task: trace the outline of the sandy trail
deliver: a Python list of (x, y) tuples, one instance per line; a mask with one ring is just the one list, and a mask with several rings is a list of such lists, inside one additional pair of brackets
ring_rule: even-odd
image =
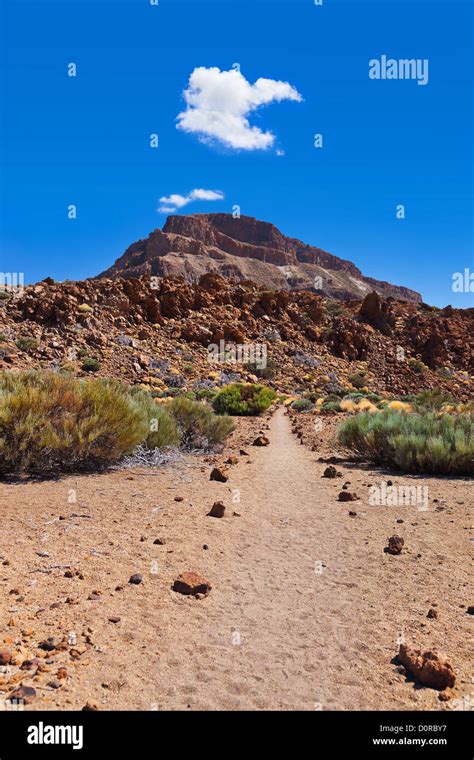
[[(172, 684), (163, 698), (157, 697), (159, 707), (183, 707), (183, 695), (190, 694), (187, 704), (194, 709), (357, 709), (402, 706), (414, 708), (418, 699), (427, 700), (432, 709), (438, 707), (435, 693), (426, 689), (423, 696), (407, 686), (402, 699), (387, 686), (394, 673), (390, 661), (397, 648), (398, 636), (408, 636), (411, 600), (403, 588), (403, 573), (418, 560), (405, 557), (404, 566), (382, 552), (395, 517), (382, 509), (382, 526), (376, 526), (375, 546), (367, 547), (372, 529), (363, 520), (348, 516), (349, 509), (360, 509), (360, 504), (339, 504), (335, 498), (345, 477), (332, 482), (320, 477), (325, 466), (315, 464), (316, 457), (291, 434), (288, 419), (280, 409), (270, 422), (270, 447), (251, 450), (253, 463), (240, 465), (233, 478), (233, 487), (240, 490), (241, 504), (235, 507), (243, 515), (230, 526), (225, 519), (214, 527), (221, 535), (232, 530), (232, 551), (226, 553), (219, 564), (217, 581), (209, 598), (187, 610), (169, 629), (169, 641), (161, 645), (177, 654), (157, 679)], [(417, 601), (425, 618), (431, 589), (437, 589), (436, 570), (421, 573), (422, 595)], [(418, 567), (410, 568), (417, 586)], [(412, 512), (413, 508), (403, 508), (399, 512)]]
[[(125, 471), (39, 483), (0, 485), (0, 553), (11, 561), (2, 568), (1, 637), (18, 636), (21, 629), (31, 629), (23, 643), (33, 655), (41, 638), (77, 632), (81, 658), (66, 663), (69, 678), (60, 690), (43, 687), (31, 709), (78, 709), (90, 698), (102, 709), (450, 709), (433, 690), (413, 688), (391, 665), (400, 635), (418, 645), (445, 648), (457, 672), (459, 697), (471, 694), (470, 652), (472, 644), (472, 617), (466, 614), (469, 598), (470, 508), (466, 498), (468, 483), (456, 479), (428, 481), (431, 497), (441, 500), (424, 513), (413, 507), (370, 507), (366, 484), (380, 480), (380, 474), (339, 464), (343, 477), (332, 480), (321, 478), (325, 465), (291, 433), (289, 420), (281, 408), (270, 418), (269, 447), (244, 446), (250, 457), (241, 456), (225, 484), (209, 481), (210, 464), (196, 457), (155, 473)], [(172, 581), (185, 570), (201, 571), (214, 585), (209, 596), (199, 601), (171, 592)], [(398, 558), (382, 553), (388, 536), (396, 532), (405, 537), (405, 551)], [(60, 568), (46, 575), (33, 568), (71, 562), (85, 577), (68, 579)], [(353, 503), (338, 503), (337, 494), (346, 479), (362, 499)], [(230, 515), (220, 520), (205, 516), (216, 499), (223, 499)], [(260, 422), (256, 419), (231, 445), (237, 454), (243, 440), (252, 440)], [(143, 584), (134, 587), (126, 582), (132, 572), (142, 572)], [(426, 619), (431, 604), (437, 604), (438, 620)], [(67, 500), (72, 488), (77, 492), (77, 502), (71, 507)], [(52, 674), (63, 661), (53, 657)], [(38, 558), (38, 549), (47, 550), (48, 558)], [(156, 537), (166, 538), (163, 546), (153, 544)], [(412, 482), (406, 475), (394, 482)], [(74, 517), (72, 513), (89, 514), (89, 518)], [(23, 597), (11, 596), (13, 586)], [(15, 617), (14, 629), (5, 622)]]

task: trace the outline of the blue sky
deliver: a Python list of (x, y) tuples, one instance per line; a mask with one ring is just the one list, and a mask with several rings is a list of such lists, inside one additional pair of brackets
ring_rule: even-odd
[[(201, 188), (222, 191), (222, 201), (195, 200), (177, 213), (230, 212), (236, 203), (245, 214), (275, 223), (283, 232), (355, 262), (365, 274), (419, 290), (427, 302), (437, 305), (473, 306), (473, 293), (452, 293), (452, 273), (474, 267), (472, 252), (472, 5), (458, 2), (346, 2), (327, 0), (318, 8), (312, 0), (188, 2), (161, 0), (156, 8), (146, 0), (35, 2), (3, 0), (1, 7), (2, 131), (0, 218), (1, 271), (24, 272), (27, 283), (47, 277), (76, 279), (92, 276), (109, 266), (130, 244), (164, 223), (166, 216), (157, 212), (160, 198)], [(182, 94), (195, 67), (230, 69), (235, 62), (250, 85), (260, 78), (287, 82), (303, 97), (300, 101), (288, 99), (262, 106), (247, 116), (252, 125), (275, 136), (268, 149), (237, 149), (219, 142), (204, 144), (196, 134), (177, 129), (176, 116), (186, 108)], [(384, 54), (394, 58), (429, 59), (429, 82), (370, 80), (367, 62)], [(159, 133), (159, 149), (149, 148), (150, 133)], [(67, 219), (68, 205), (77, 205), (77, 220)], [(314, 148), (313, 134), (323, 134), (323, 149)], [(67, 77), (67, 64), (77, 63), (77, 77)], [(396, 219), (396, 205), (405, 205), (406, 219)]]

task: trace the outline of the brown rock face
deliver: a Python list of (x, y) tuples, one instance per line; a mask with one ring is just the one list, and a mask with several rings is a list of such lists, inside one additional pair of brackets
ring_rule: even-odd
[(361, 319), (367, 322), (384, 334), (390, 334), (395, 322), (389, 302), (382, 300), (378, 292), (372, 290), (364, 299), (361, 305), (359, 313)]
[(455, 683), (455, 674), (451, 665), (444, 656), (433, 650), (429, 650), (423, 651), (414, 649), (402, 643), (399, 650), (398, 658), (407, 671), (415, 677), (421, 684), (441, 691), (449, 687), (453, 687)]
[[(195, 282), (202, 274), (210, 278), (208, 285), (212, 292), (213, 286), (212, 278), (221, 276), (228, 281), (251, 281), (273, 290), (298, 290), (319, 291), (330, 297), (346, 300), (374, 291), (384, 296), (417, 303), (421, 302), (421, 296), (410, 289), (365, 277), (353, 263), (296, 239), (284, 236), (273, 224), (245, 216), (238, 219), (228, 214), (200, 214), (196, 215), (169, 216), (163, 230), (157, 229), (145, 239), (132, 244), (116, 262), (98, 277), (118, 278), (137, 278), (143, 275), (170, 277), (182, 276), (189, 282)], [(323, 315), (314, 306), (307, 316), (317, 324)]]
[(206, 595), (211, 591), (212, 587), (209, 581), (198, 573), (192, 572), (186, 572), (179, 575), (172, 586), (172, 590), (183, 595), (190, 595), (194, 596), (198, 595)]

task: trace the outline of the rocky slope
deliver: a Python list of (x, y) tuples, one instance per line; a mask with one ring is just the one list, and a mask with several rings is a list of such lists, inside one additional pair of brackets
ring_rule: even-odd
[(156, 229), (145, 239), (132, 244), (114, 264), (98, 277), (105, 278), (152, 276), (182, 276), (189, 282), (195, 282), (205, 273), (214, 272), (234, 281), (251, 281), (273, 290), (306, 290), (320, 292), (326, 296), (343, 300), (362, 298), (373, 290), (384, 296), (417, 303), (422, 301), (420, 294), (407, 288), (365, 277), (353, 263), (295, 239), (286, 237), (272, 224), (244, 216), (237, 219), (228, 214), (171, 215), (162, 230)]
[(211, 388), (236, 379), (255, 379), (250, 368), (241, 362), (210, 363), (208, 347), (223, 340), (235, 345), (265, 345), (270, 365), (265, 382), (293, 395), (308, 390), (329, 394), (341, 389), (353, 390), (351, 376), (359, 371), (365, 373), (365, 385), (372, 391), (400, 395), (426, 388), (443, 387), (465, 401), (471, 396), (472, 346), (474, 310), (437, 309), (428, 306), (381, 298), (374, 290), (361, 301), (352, 300), (342, 303), (307, 292), (265, 290), (251, 283), (232, 283), (215, 274), (207, 274), (195, 285), (180, 279), (159, 279), (153, 284), (149, 278), (105, 279), (71, 283), (54, 283), (51, 279), (27, 288), (13, 299), (0, 301), (0, 369), (51, 367), (85, 375), (82, 368), (85, 357), (98, 359), (98, 374), (148, 386), (154, 390)]

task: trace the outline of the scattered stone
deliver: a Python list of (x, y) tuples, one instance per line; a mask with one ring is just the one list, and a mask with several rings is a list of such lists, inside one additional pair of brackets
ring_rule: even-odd
[(322, 477), (327, 478), (332, 478), (341, 477), (342, 473), (337, 471), (337, 470), (332, 464), (325, 469), (323, 474)]
[(109, 622), (113, 623), (115, 624), (120, 622), (121, 621), (121, 617), (117, 616), (112, 616), (108, 618)]
[(53, 651), (57, 649), (61, 642), (56, 638), (50, 637), (45, 640), (39, 643), (38, 646), (41, 649), (45, 651)]
[(357, 512), (353, 511), (349, 511), (349, 516), (354, 517), (358, 516), (357, 515)]
[(267, 437), (263, 435), (259, 435), (253, 442), (252, 446), (268, 446), (270, 442), (268, 438)]
[(96, 702), (92, 701), (87, 701), (85, 705), (82, 707), (82, 711), (97, 711), (100, 709), (99, 708)]
[(67, 677), (67, 670), (64, 668), (59, 668), (56, 675), (57, 675), (57, 678), (61, 680), (65, 680)]
[(449, 687), (453, 687), (456, 679), (455, 674), (451, 665), (445, 656), (433, 650), (427, 650), (423, 651), (412, 648), (405, 644), (400, 644), (398, 658), (408, 672), (412, 674), (415, 679), (425, 686), (442, 691)]
[(165, 539), (161, 538), (156, 538), (153, 542), (154, 545), (165, 545), (166, 541)]
[(404, 539), (398, 535), (394, 535), (388, 538), (388, 546), (383, 550), (387, 553), (394, 555), (399, 555), (402, 551), (404, 544)]
[(222, 501), (215, 501), (211, 509), (206, 515), (217, 518), (221, 518), (225, 516), (225, 506)]
[(71, 570), (66, 570), (64, 574), (64, 577), (69, 578), (73, 578), (74, 576), (74, 572)]
[(470, 615), (474, 615), (474, 606), (468, 606), (466, 612)]
[(24, 660), (20, 667), (21, 670), (31, 670), (40, 666), (41, 662), (38, 658), (31, 658), (33, 659), (28, 659)]
[(36, 696), (36, 690), (35, 688), (23, 685), (21, 685), (15, 689), (8, 695), (7, 700), (10, 701), (20, 702), (24, 704), (29, 704), (33, 701)]
[(137, 585), (141, 583), (142, 581), (142, 575), (137, 573), (138, 574), (133, 574), (129, 579), (129, 583), (135, 585)]
[(396, 520), (397, 524), (403, 524), (404, 522), (404, 520), (400, 518), (401, 519), (398, 519)]
[(387, 480), (386, 486), (387, 484), (387, 486), (391, 486), (393, 485), (393, 481), (391, 480)]
[(240, 449), (239, 452), (240, 455), (243, 456), (248, 456), (248, 451), (247, 453), (244, 449)]
[(221, 482), (227, 482), (228, 478), (227, 474), (226, 474), (225, 470), (222, 469), (217, 467), (214, 467), (211, 472), (210, 476), (210, 480)]
[(174, 496), (174, 501), (177, 502), (182, 502), (184, 501), (184, 497), (180, 496), (176, 496), (175, 498)]
[(11, 653), (6, 650), (0, 650), (0, 666), (5, 666), (10, 664), (12, 657)]
[(438, 696), (439, 701), (443, 701), (444, 702), (448, 701), (453, 698), (454, 694), (455, 696), (455, 692), (452, 688), (447, 688), (439, 693)]
[(209, 593), (212, 587), (209, 581), (199, 574), (194, 572), (186, 572), (179, 575), (177, 579), (173, 582), (172, 590), (178, 593), (195, 596), (202, 593), (205, 597)]
[(61, 688), (62, 685), (59, 679), (54, 679), (50, 681), (47, 684), (50, 688), (57, 689)]
[(209, 547), (207, 544), (203, 544), (203, 550), (208, 550), (209, 548)]
[(359, 498), (356, 493), (342, 490), (339, 494), (338, 497), (338, 501), (342, 502), (355, 501)]
[(237, 464), (239, 460), (237, 456), (233, 455), (230, 455), (226, 461), (225, 459), (225, 464), (231, 465), (235, 465)]
[(428, 610), (427, 617), (430, 619), (437, 619), (438, 617), (438, 611), (432, 607)]

